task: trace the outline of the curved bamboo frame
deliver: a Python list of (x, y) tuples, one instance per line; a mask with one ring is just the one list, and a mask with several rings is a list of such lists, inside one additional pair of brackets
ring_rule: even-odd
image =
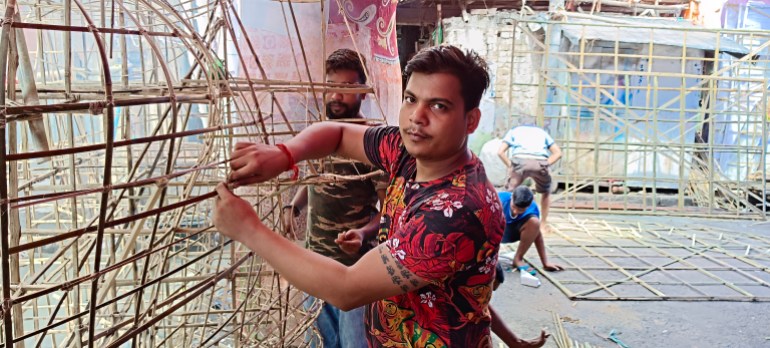
[[(0, 44), (0, 81), (16, 74), (15, 59), (22, 58), (35, 63), (34, 68), (20, 67), (19, 78), (40, 98), (40, 104), (17, 100), (15, 84), (0, 85), (0, 125), (4, 129), (0, 155), (0, 212), (3, 332), (3, 345), (116, 347), (131, 342), (132, 346), (198, 345), (206, 347), (225, 342), (238, 345), (301, 346), (319, 306), (303, 307), (304, 295), (287, 284), (261, 260), (230, 241), (222, 240), (206, 220), (214, 185), (227, 177), (227, 151), (233, 139), (243, 137), (265, 143), (279, 142), (309, 123), (324, 118), (314, 95), (337, 91), (372, 93), (372, 87), (271, 79), (231, 0), (177, 1), (158, 0), (102, 1), (65, 0), (60, 4), (6, 1)], [(296, 181), (281, 178), (244, 190), (266, 222), (280, 228), (280, 206), (295, 185), (362, 179), (361, 175), (347, 177), (323, 173), (320, 162), (307, 165), (308, 176)], [(302, 95), (312, 116), (302, 121), (287, 115), (281, 101), (284, 94)], [(227, 55), (227, 47), (215, 52), (213, 43), (233, 48), (243, 77), (228, 76), (226, 63), (220, 70), (216, 53)], [(294, 22), (294, 5), (288, 1), (289, 13), (284, 13), (287, 35), (299, 43), (307, 75), (311, 76), (298, 27)], [(209, 124), (191, 130), (190, 120), (207, 115)], [(256, 62), (259, 77), (252, 77), (245, 62), (252, 56)], [(199, 32), (192, 24), (192, 19), (207, 16), (206, 27)], [(28, 41), (37, 38), (37, 50), (15, 49)], [(190, 143), (189, 137), (198, 137), (200, 143)], [(24, 124), (36, 127), (27, 134)]]

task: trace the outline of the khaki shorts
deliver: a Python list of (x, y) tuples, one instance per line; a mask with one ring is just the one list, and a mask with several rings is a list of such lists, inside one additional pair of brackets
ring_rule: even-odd
[(523, 158), (511, 158), (512, 166), (509, 172), (509, 178), (505, 188), (511, 192), (515, 187), (511, 187), (515, 181), (520, 185), (526, 178), (532, 178), (536, 185), (535, 191), (539, 193), (545, 193), (550, 192), (552, 181), (547, 160), (543, 159), (543, 160)]

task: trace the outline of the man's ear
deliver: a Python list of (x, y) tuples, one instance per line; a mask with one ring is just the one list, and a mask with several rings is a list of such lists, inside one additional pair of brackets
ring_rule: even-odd
[(481, 115), (480, 109), (478, 107), (473, 109), (466, 113), (466, 118), (467, 134), (472, 134), (477, 128), (479, 124)]

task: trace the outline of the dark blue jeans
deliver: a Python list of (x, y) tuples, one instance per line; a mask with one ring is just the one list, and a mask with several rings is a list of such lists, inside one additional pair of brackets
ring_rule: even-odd
[[(323, 306), (314, 325), (320, 334), (323, 341), (323, 348), (367, 348), (366, 335), (366, 331), (364, 322), (365, 308), (362, 306), (346, 312), (326, 303), (309, 296), (305, 303), (305, 307), (309, 312), (314, 310), (309, 307), (321, 305)], [(319, 346), (316, 338), (311, 335), (307, 335), (312, 348), (315, 348)]]

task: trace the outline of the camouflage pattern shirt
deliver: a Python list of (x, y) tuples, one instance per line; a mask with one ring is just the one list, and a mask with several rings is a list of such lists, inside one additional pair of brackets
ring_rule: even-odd
[[(366, 225), (378, 212), (377, 206), (378, 202), (377, 190), (385, 190), (388, 184), (385, 175), (380, 175), (362, 180), (308, 186), (308, 213), (306, 245), (308, 249), (320, 254), (334, 259), (348, 266), (352, 265), (359, 259), (360, 255), (352, 256), (344, 253), (334, 241), (339, 233)], [(346, 176), (364, 175), (377, 170), (372, 167), (362, 163), (354, 162), (341, 163), (337, 162), (326, 165), (326, 172)], [(372, 241), (363, 241), (365, 245)]]

